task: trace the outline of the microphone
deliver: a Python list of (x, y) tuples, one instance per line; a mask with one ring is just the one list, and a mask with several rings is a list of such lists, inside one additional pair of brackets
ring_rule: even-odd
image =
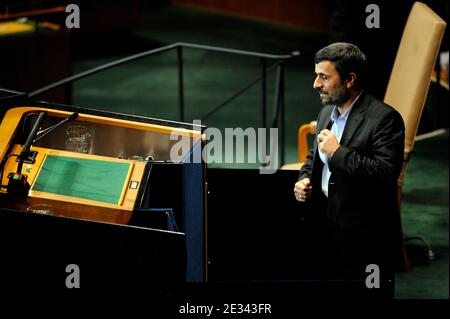
[(52, 126), (45, 129), (41, 131), (37, 132), (37, 136), (33, 142), (33, 143), (37, 143), (38, 141), (42, 139), (48, 134), (55, 129), (64, 124), (75, 120), (77, 119), (79, 114), (76, 112), (74, 112), (67, 118)]
[(19, 162), (17, 170), (17, 173), (21, 173), (22, 166), (23, 162), (27, 162), (34, 163), (34, 157), (31, 153), (31, 157), (30, 154), (30, 149), (33, 142), (43, 121), (44, 121), (46, 114), (46, 112), (40, 112), (38, 117), (32, 128), (30, 133), (25, 143), (24, 144), (21, 152), (17, 159), (18, 163)]
[(34, 163), (37, 152), (30, 152), (30, 149), (39, 129), (45, 118), (47, 112), (40, 112), (38, 117), (32, 128), (30, 133), (27, 139), (22, 148), (22, 150), (16, 161), (18, 161), (17, 172), (8, 174), (8, 184), (7, 189), (8, 193), (16, 195), (27, 195), (30, 188), (30, 184), (28, 183), (26, 175), (21, 174), (22, 168), (24, 162)]

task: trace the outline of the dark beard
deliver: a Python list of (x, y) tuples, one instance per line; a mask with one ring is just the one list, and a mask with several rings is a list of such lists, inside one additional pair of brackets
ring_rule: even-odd
[[(349, 99), (350, 95), (349, 91), (345, 89), (344, 85), (340, 84), (338, 88), (336, 88), (334, 92), (333, 91), (331, 95), (329, 94), (326, 95), (330, 98), (328, 99), (330, 100), (326, 101), (321, 100), (323, 106), (327, 106), (330, 105), (335, 106), (339, 106), (343, 104)], [(320, 89), (319, 92), (320, 94)]]

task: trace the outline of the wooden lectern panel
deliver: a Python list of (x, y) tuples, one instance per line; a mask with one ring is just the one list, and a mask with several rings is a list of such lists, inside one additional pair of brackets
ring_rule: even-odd
[[(34, 147), (31, 149), (38, 152), (35, 164), (25, 164), (23, 168), (24, 173), (28, 175), (28, 182), (32, 185), (28, 196), (25, 200), (16, 199), (12, 200), (16, 209), (25, 210), (31, 205), (40, 204), (48, 204), (52, 206), (54, 215), (121, 224), (127, 224), (132, 214), (138, 195), (140, 185), (144, 176), (145, 162), (140, 162), (72, 152), (60, 151), (44, 148)], [(17, 166), (15, 158), (9, 158), (5, 166), (5, 172), (14, 172)], [(16, 144), (13, 149), (13, 153), (20, 152), (21, 146)], [(3, 178), (3, 183), (7, 183), (6, 173)]]

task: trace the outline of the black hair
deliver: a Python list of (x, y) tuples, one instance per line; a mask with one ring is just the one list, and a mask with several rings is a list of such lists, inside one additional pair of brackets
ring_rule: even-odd
[(342, 81), (346, 80), (351, 72), (356, 74), (355, 88), (359, 89), (363, 89), (365, 85), (365, 81), (367, 68), (367, 59), (364, 53), (355, 45), (343, 42), (337, 42), (320, 49), (316, 54), (314, 59), (316, 64), (322, 61), (328, 61), (333, 62), (336, 69), (342, 80)]

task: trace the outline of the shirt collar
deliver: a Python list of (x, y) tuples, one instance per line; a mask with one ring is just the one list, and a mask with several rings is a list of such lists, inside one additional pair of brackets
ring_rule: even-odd
[(358, 100), (362, 93), (362, 90), (360, 93), (352, 103), (350, 106), (343, 115), (340, 115), (337, 106), (334, 106), (333, 110), (330, 116), (330, 119), (334, 122), (340, 117), (344, 119), (345, 121), (347, 120), (351, 110), (353, 107), (356, 101)]

